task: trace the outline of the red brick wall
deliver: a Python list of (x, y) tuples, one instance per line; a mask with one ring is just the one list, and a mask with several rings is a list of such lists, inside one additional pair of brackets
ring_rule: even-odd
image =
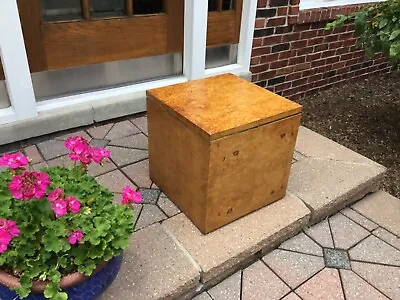
[(257, 16), (256, 18), (251, 63), (252, 81), (274, 92), (294, 100), (352, 78), (362, 77), (374, 72), (389, 72), (391, 68), (383, 56), (379, 55), (371, 60), (364, 56), (364, 51), (355, 47), (356, 40), (352, 24), (326, 32), (323, 28), (328, 21), (335, 19), (336, 14), (346, 14), (360, 9), (360, 5), (304, 10), (299, 11), (299, 4), (301, 0), (258, 0)]

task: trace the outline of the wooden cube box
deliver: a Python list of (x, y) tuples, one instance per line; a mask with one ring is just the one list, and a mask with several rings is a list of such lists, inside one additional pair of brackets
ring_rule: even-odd
[(231, 74), (227, 74), (189, 82), (148, 91), (147, 96), (150, 177), (203, 233), (208, 233), (283, 197), (286, 192), (291, 163), (300, 122), (301, 105), (297, 104)]

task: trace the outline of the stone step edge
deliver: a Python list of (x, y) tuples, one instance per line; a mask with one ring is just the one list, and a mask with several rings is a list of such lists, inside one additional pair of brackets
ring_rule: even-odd
[[(189, 299), (215, 286), (240, 270), (249, 266), (270, 252), (278, 248), (280, 244), (300, 233), (304, 229), (313, 225), (324, 219), (329, 217), (346, 207), (348, 207), (358, 201), (378, 191), (380, 180), (384, 177), (381, 175), (374, 179), (371, 185), (367, 185), (360, 189), (356, 189), (355, 193), (349, 198), (342, 202), (343, 205), (338, 205), (334, 208), (320, 220), (316, 222), (312, 218), (312, 209), (311, 212), (311, 216), (308, 220), (308, 223), (301, 227), (296, 229), (280, 239), (275, 241), (257, 252), (247, 257), (218, 276), (206, 282), (203, 281), (204, 277), (202, 272), (200, 269), (200, 281), (195, 289), (191, 289), (186, 291), (177, 298), (184, 300)], [(190, 260), (195, 262), (196, 266), (199, 268), (193, 257), (191, 257), (189, 253), (185, 248), (185, 253), (190, 256)], [(291, 194), (292, 197), (297, 197), (295, 195)], [(184, 247), (181, 244), (180, 247)], [(309, 209), (311, 208), (306, 205)]]

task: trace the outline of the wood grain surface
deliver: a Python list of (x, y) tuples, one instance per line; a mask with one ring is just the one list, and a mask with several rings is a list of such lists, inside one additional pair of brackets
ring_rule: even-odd
[(189, 126), (213, 140), (224, 136), (242, 131), (293, 115), (301, 112), (302, 106), (236, 76), (231, 74), (222, 75), (208, 78), (151, 90), (148, 92), (148, 96), (157, 100), (173, 113), (178, 118), (185, 122)]

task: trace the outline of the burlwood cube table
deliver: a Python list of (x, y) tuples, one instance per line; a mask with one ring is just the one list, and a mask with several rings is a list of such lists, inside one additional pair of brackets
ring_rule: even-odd
[(184, 213), (203, 233), (208, 233), (283, 197), (286, 192), (294, 148), (300, 122), (302, 106), (266, 90), (231, 74), (227, 74), (151, 90), (147, 92), (147, 108), (148, 120), (150, 177), (155, 183)]

